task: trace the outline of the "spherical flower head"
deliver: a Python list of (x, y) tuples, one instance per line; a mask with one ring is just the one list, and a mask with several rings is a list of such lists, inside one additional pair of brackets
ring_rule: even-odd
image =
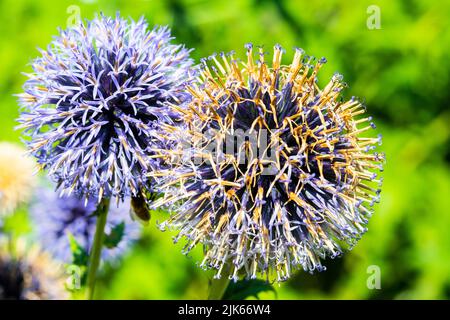
[(147, 182), (143, 178), (143, 174), (158, 165), (158, 161), (151, 157), (153, 148), (164, 147), (164, 133), (158, 129), (158, 124), (173, 121), (165, 105), (167, 102), (181, 104), (189, 97), (183, 89), (187, 80), (191, 63), (188, 50), (181, 45), (171, 44), (171, 36), (168, 27), (157, 27), (150, 31), (144, 19), (137, 21), (101, 16), (61, 31), (46, 50), (41, 50), (42, 56), (32, 62), (34, 73), (30, 74), (24, 86), (24, 93), (19, 95), (23, 111), (18, 121), (29, 137), (28, 146), (31, 152), (54, 179), (62, 190), (92, 197), (123, 197), (137, 195)]
[[(43, 248), (49, 252), (57, 259), (65, 263), (73, 263), (73, 254), (71, 248), (71, 239), (75, 240), (78, 245), (87, 253), (91, 249), (96, 228), (97, 217), (95, 213), (98, 201), (91, 199), (87, 201), (74, 195), (61, 197), (55, 192), (48, 188), (43, 187), (38, 189), (30, 207), (30, 215), (36, 231), (36, 235)], [(102, 251), (102, 261), (116, 263), (140, 236), (141, 228), (140, 224), (130, 219), (130, 200), (126, 198), (124, 202), (115, 203), (111, 202), (105, 228), (105, 234), (116, 238), (117, 242), (110, 246), (106, 241)]]
[(64, 270), (60, 264), (51, 259), (50, 255), (42, 251), (35, 245), (30, 247), (24, 239), (20, 239), (14, 243), (13, 255), (11, 252), (10, 245), (3, 239), (0, 243), (0, 300), (57, 300), (68, 299), (68, 294), (65, 288), (65, 283)]
[(155, 172), (165, 196), (157, 201), (154, 206), (171, 205), (175, 213), (161, 226), (180, 230), (175, 240), (185, 237), (187, 241), (185, 251), (189, 252), (198, 242), (205, 245), (205, 256), (200, 266), (217, 269), (216, 277), (220, 277), (225, 269), (231, 269), (231, 278), (255, 278), (258, 274), (279, 281), (289, 278), (293, 269), (302, 268), (310, 272), (325, 269), (321, 261), (327, 257), (337, 257), (346, 248), (352, 247), (366, 230), (366, 225), (372, 213), (371, 207), (379, 198), (377, 171), (382, 169), (383, 156), (372, 151), (381, 139), (367, 136), (366, 132), (374, 127), (370, 117), (364, 117), (365, 108), (358, 99), (340, 100), (340, 93), (344, 85), (341, 76), (335, 75), (323, 89), (317, 85), (317, 73), (326, 60), (316, 61), (297, 48), (291, 65), (281, 65), (283, 49), (275, 45), (271, 68), (265, 61), (265, 54), (261, 47), (255, 61), (252, 45), (247, 45), (247, 59), (242, 64), (231, 55), (213, 56), (204, 60), (199, 83), (188, 87), (193, 97), (187, 109), (181, 111), (187, 128), (167, 127), (175, 141), (179, 141), (178, 148), (167, 151), (166, 156), (173, 164), (173, 168)]
[(25, 202), (29, 199), (35, 184), (35, 176), (36, 166), (32, 158), (25, 156), (26, 151), (20, 147), (8, 142), (0, 142), (0, 216), (13, 212), (20, 204)]

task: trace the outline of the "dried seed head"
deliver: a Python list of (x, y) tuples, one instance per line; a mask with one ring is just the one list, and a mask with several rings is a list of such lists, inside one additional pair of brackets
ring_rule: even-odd
[(317, 84), (317, 74), (325, 59), (312, 64), (312, 58), (305, 56), (303, 50), (297, 48), (291, 65), (282, 65), (282, 47), (275, 45), (271, 68), (265, 61), (266, 56), (261, 47), (255, 61), (252, 45), (247, 45), (247, 61), (240, 63), (232, 56), (213, 56), (209, 62), (204, 61), (198, 83), (188, 87), (193, 99), (182, 114), (187, 127), (170, 128), (172, 139), (178, 142), (178, 148), (168, 151), (166, 155), (173, 163), (173, 167), (152, 174), (158, 178), (165, 196), (156, 202), (155, 206), (172, 205), (175, 212), (163, 225), (180, 230), (176, 239), (187, 238), (186, 253), (198, 243), (205, 244), (206, 253), (201, 265), (217, 269), (219, 278), (225, 265), (231, 265), (233, 279), (245, 275), (251, 279), (262, 273), (279, 281), (289, 278), (293, 269), (301, 267), (306, 271), (323, 270), (322, 258), (339, 256), (345, 248), (353, 246), (365, 231), (372, 205), (380, 199), (376, 171), (380, 169), (384, 157), (372, 151), (380, 138), (366, 137), (363, 133), (373, 128), (370, 118), (362, 116), (366, 109), (355, 99), (342, 102), (339, 97), (344, 84), (340, 75), (336, 74), (322, 90)]

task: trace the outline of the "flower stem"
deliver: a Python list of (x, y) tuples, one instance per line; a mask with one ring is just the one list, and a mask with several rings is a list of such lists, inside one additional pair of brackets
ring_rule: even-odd
[(225, 265), (221, 274), (221, 275), (220, 279), (216, 279), (212, 278), (210, 282), (210, 289), (208, 297), (208, 300), (222, 300), (228, 286), (230, 282), (229, 276), (230, 276), (231, 269), (229, 265)]
[(97, 270), (100, 262), (101, 252), (103, 244), (104, 238), (104, 229), (106, 224), (109, 207), (110, 200), (104, 198), (98, 205), (96, 211), (97, 220), (96, 225), (96, 229), (94, 239), (90, 253), (89, 258), (88, 270), (87, 279), (87, 286), (86, 299), (92, 300), (94, 296), (94, 292), (95, 288)]

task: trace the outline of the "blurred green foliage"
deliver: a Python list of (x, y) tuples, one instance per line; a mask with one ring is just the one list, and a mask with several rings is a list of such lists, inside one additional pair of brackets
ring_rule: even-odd
[[(349, 86), (344, 95), (364, 97), (369, 109), (384, 137), (383, 151), (387, 153), (382, 198), (370, 222), (368, 232), (354, 249), (342, 258), (325, 262), (329, 271), (313, 275), (300, 272), (293, 279), (276, 287), (280, 299), (426, 298), (450, 298), (450, 176), (449, 167), (450, 35), (450, 1), (406, 0), (401, 1), (373, 0), (349, 1), (325, 0), (311, 1), (241, 0), (213, 1), (209, 0), (69, 1), (0, 0), (0, 140), (19, 141), (19, 132), (14, 131), (15, 121), (19, 111), (14, 93), (19, 93), (25, 78), (20, 72), (31, 72), (29, 63), (38, 53), (36, 47), (46, 47), (59, 27), (64, 28), (79, 8), (82, 18), (92, 18), (97, 11), (113, 16), (117, 12), (136, 19), (144, 15), (151, 24), (169, 25), (178, 41), (194, 49), (193, 57), (197, 60), (214, 52), (236, 50), (240, 55), (246, 42), (265, 45), (269, 52), (276, 42), (286, 47), (285, 62), (293, 57), (292, 47), (298, 46), (317, 57), (325, 56), (329, 61), (319, 74), (320, 82), (324, 84), (335, 71), (342, 72)], [(188, 259), (180, 253), (183, 244), (172, 245), (171, 235), (157, 231), (155, 221), (164, 219), (163, 212), (153, 216), (143, 238), (118, 266), (106, 267), (99, 282), (99, 297), (117, 299), (194, 299), (206, 297), (209, 273), (199, 269), (195, 264), (202, 256), (198, 250)], [(379, 5), (381, 16), (381, 29), (369, 30), (366, 25), (368, 5)], [(367, 288), (368, 267), (379, 266), (381, 273), (381, 290), (371, 290)], [(19, 233), (29, 229), (25, 211), (9, 221)], [(260, 298), (275, 298), (272, 291), (260, 293)]]

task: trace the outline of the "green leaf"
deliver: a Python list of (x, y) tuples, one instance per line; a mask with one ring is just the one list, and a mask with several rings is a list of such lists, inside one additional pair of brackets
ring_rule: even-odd
[(70, 246), (70, 247), (72, 254), (72, 261), (74, 265), (81, 266), (87, 266), (89, 258), (88, 253), (85, 248), (82, 247), (71, 233), (69, 233), (68, 235)]
[(125, 229), (125, 223), (123, 222), (114, 227), (109, 234), (105, 234), (104, 242), (104, 246), (109, 249), (115, 248), (119, 244), (123, 237)]
[(262, 292), (272, 291), (276, 298), (277, 294), (276, 291), (271, 284), (266, 281), (259, 279), (253, 279), (249, 280), (242, 280), (235, 282), (230, 282), (230, 283), (224, 295), (223, 300), (241, 300), (245, 299), (249, 297), (254, 297), (259, 299), (258, 294)]

